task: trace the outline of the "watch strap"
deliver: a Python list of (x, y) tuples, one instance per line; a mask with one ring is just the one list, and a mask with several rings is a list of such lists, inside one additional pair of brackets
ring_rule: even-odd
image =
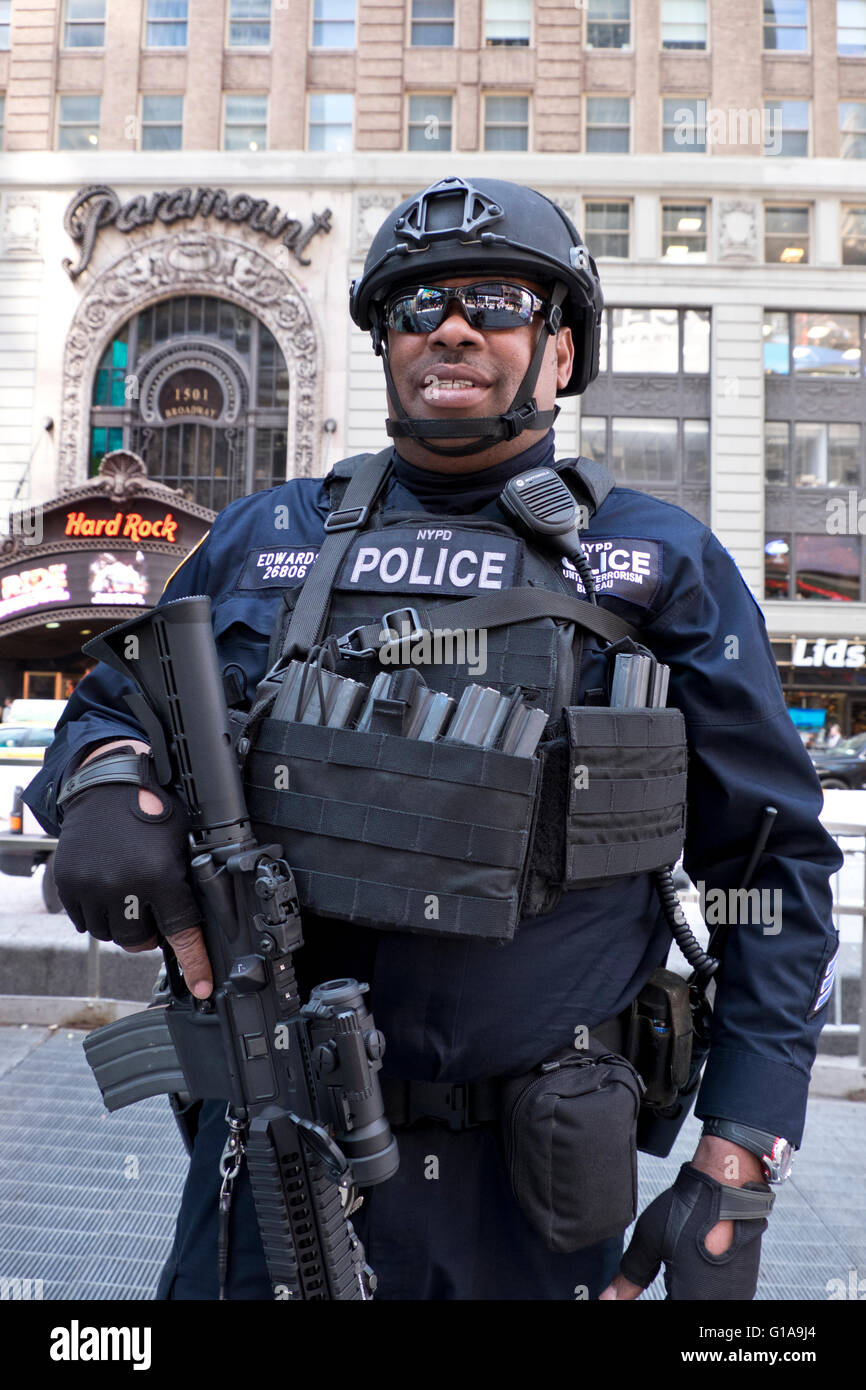
[(731, 1120), (725, 1119), (707, 1118), (704, 1122), (702, 1134), (727, 1139), (741, 1146), (759, 1157), (772, 1150), (774, 1144), (779, 1136), (770, 1131), (766, 1131)]

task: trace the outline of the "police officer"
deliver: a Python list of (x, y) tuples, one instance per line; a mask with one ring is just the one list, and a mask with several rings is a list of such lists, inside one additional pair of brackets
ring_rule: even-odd
[[(545, 464), (557, 468), (590, 516), (582, 535), (602, 607), (628, 621), (671, 674), (669, 701), (685, 714), (690, 753), (685, 864), (692, 879), (725, 890), (739, 884), (766, 801), (780, 810), (752, 883), (783, 894), (781, 931), (745, 924), (730, 932), (716, 1001), (712, 1045), (696, 1109), (706, 1126), (692, 1161), (642, 1216), (624, 1259), (619, 1235), (571, 1253), (553, 1253), (526, 1222), (509, 1185), (494, 1125), (468, 1107), (446, 1124), (437, 1094), (453, 1106), (454, 1084), (518, 1075), (570, 1043), (577, 1025), (609, 1031), (667, 954), (670, 938), (649, 873), (552, 896), (505, 946), (306, 917), (301, 986), (342, 974), (369, 980), (377, 1023), (389, 1040), (384, 1073), (435, 1097), (399, 1135), (402, 1165), (353, 1218), (385, 1299), (634, 1298), (663, 1265), (672, 1299), (752, 1298), (772, 1182), (782, 1181), (802, 1135), (809, 1075), (831, 987), (837, 947), (828, 882), (841, 857), (819, 822), (821, 789), (786, 710), (762, 616), (726, 550), (705, 526), (677, 507), (617, 486), (598, 465), (555, 461), (555, 396), (581, 393), (597, 373), (602, 300), (597, 270), (570, 219), (546, 196), (506, 181), (445, 179), (406, 201), (385, 219), (350, 296), (350, 312), (384, 362), (393, 449), (373, 514), (348, 516), (366, 547), (342, 579), (326, 631), (343, 632), (353, 601), (378, 613), (395, 608), (393, 574), (364, 529), (428, 515), (439, 519), (441, 566), (416, 556), (415, 582), (461, 595), (504, 569), (484, 551), (484, 527), (505, 525), (496, 500), (509, 478)], [(185, 871), (185, 819), (180, 799), (155, 785), (143, 756), (141, 787), (99, 783), (55, 805), (69, 771), (120, 746), (147, 753), (143, 731), (126, 710), (123, 679), (100, 665), (77, 687), (27, 799), (48, 832), (61, 831), (55, 866), (58, 889), (76, 927), (135, 952), (168, 941), (194, 994), (205, 998), (213, 984)], [(314, 562), (353, 471), (350, 459), (324, 479), (296, 479), (229, 505), (167, 585), (162, 601), (210, 593), (218, 652), (236, 704), (248, 707), (267, 668), (270, 634), (282, 631)], [(226, 1135), (222, 1103), (202, 1105), (173, 1248), (158, 1291), (166, 1299), (216, 1298), (218, 1161)], [(242, 1173), (233, 1207), (228, 1298), (271, 1298), (249, 1187)], [(562, 694), (563, 655), (548, 701), (579, 705), (600, 682), (603, 643), (573, 628), (574, 686)], [(141, 921), (127, 921), (118, 906), (131, 891), (148, 905)], [(562, 566), (552, 587), (583, 593), (577, 573)]]

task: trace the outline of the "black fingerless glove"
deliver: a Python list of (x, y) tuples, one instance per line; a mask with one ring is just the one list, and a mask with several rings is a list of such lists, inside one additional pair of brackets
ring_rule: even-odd
[[(717, 1222), (730, 1214), (726, 1208), (738, 1199), (729, 1195), (740, 1190), (728, 1187), (689, 1164), (683, 1164), (674, 1185), (658, 1196), (641, 1215), (620, 1265), (620, 1274), (644, 1288), (654, 1280), (663, 1261), (667, 1299), (683, 1301), (714, 1301), (753, 1300), (756, 1291), (759, 1270), (761, 1238), (768, 1225), (766, 1218), (734, 1219), (734, 1241), (727, 1251), (718, 1255), (711, 1254), (704, 1245), (704, 1237)], [(744, 1190), (771, 1194), (768, 1184), (756, 1182), (744, 1184)]]
[(138, 806), (138, 786), (127, 783), (102, 783), (83, 790), (66, 802), (54, 864), (54, 877), (61, 902), (79, 932), (88, 932), (101, 941), (113, 941), (123, 947), (142, 945), (159, 933), (168, 938), (202, 921), (186, 877), (188, 816), (179, 798), (155, 783), (150, 755), (141, 754), (142, 786), (156, 795), (164, 805), (161, 815), (149, 815)]

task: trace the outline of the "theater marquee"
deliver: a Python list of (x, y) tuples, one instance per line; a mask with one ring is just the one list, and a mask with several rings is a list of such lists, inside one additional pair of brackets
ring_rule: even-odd
[(40, 508), (38, 517), (28, 516), (28, 525), (10, 525), (10, 536), (0, 553), (0, 657), (16, 633), (50, 624), (54, 647), (66, 640), (75, 652), (81, 647), (81, 622), (98, 630), (157, 602), (168, 577), (206, 532), (214, 513), (188, 500), (182, 493), (149, 480), (140, 457), (122, 449), (106, 455), (99, 475)]

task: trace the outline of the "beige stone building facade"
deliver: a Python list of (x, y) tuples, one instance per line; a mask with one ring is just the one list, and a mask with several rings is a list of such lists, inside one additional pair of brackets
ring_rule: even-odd
[[(622, 482), (679, 502), (711, 524), (734, 555), (765, 612), (794, 707), (840, 716), (847, 732), (866, 723), (866, 553), (866, 375), (866, 1), (678, 0), (260, 0), (15, 0), (0, 4), (0, 494), (7, 504), (37, 504), (90, 477), (111, 447), (140, 451), (153, 478), (186, 488), (206, 507), (385, 441), (382, 367), (347, 316), (348, 286), (384, 213), (405, 195), (447, 174), (517, 179), (545, 191), (570, 213), (597, 258), (608, 305), (603, 370), (584, 398), (565, 403), (557, 428), (558, 451), (606, 457)], [(219, 394), (214, 417), (166, 404), (173, 390)]]

